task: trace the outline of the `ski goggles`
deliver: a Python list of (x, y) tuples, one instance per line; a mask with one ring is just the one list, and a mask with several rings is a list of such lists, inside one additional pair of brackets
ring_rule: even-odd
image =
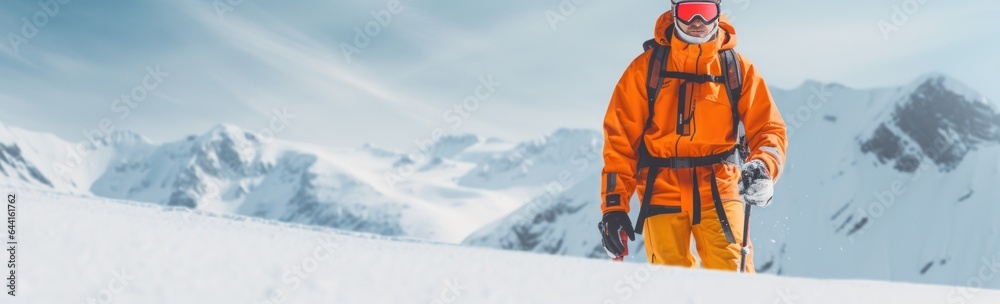
[(721, 8), (720, 4), (714, 1), (693, 1), (689, 2), (674, 3), (674, 15), (677, 20), (684, 24), (691, 24), (697, 18), (702, 19), (706, 24), (714, 22), (720, 17)]

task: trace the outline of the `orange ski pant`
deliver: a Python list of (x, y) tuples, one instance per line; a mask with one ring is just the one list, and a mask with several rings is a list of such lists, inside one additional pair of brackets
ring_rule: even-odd
[[(744, 205), (739, 201), (722, 202), (737, 244), (730, 244), (724, 235), (714, 203), (703, 204), (701, 215), (701, 222), (697, 225), (692, 225), (691, 213), (687, 212), (655, 215), (647, 218), (645, 224), (644, 240), (649, 261), (654, 264), (688, 267), (696, 267), (697, 262), (691, 250), (691, 242), (693, 237), (702, 268), (720, 270), (737, 271), (740, 263), (744, 221)], [(747, 257), (747, 273), (754, 273), (752, 244), (748, 243), (750, 251)]]

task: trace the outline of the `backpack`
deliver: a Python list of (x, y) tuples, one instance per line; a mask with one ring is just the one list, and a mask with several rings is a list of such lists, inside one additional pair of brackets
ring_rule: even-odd
[[(667, 70), (666, 64), (669, 58), (670, 48), (650, 39), (643, 44), (644, 51), (652, 50), (649, 65), (646, 84), (648, 103), (648, 115), (642, 135), (651, 127), (655, 111), (655, 103), (665, 79), (670, 78), (683, 80), (681, 91), (685, 88), (684, 84), (689, 82), (700, 83), (713, 82), (723, 84), (731, 104), (733, 126), (732, 135), (738, 142), (730, 151), (718, 154), (700, 157), (682, 157), (660, 158), (651, 156), (646, 147), (644, 134), (638, 150), (637, 174), (643, 168), (647, 168), (645, 191), (635, 229), (636, 233), (642, 234), (645, 218), (655, 215), (681, 212), (680, 208), (663, 206), (651, 206), (650, 203), (656, 178), (661, 168), (680, 169), (693, 169), (693, 225), (699, 224), (701, 219), (701, 201), (696, 170), (700, 167), (707, 167), (711, 169), (712, 180), (715, 180), (716, 173), (713, 165), (724, 162), (739, 164), (748, 156), (748, 149), (738, 107), (742, 93), (743, 77), (736, 52), (731, 49), (721, 50), (719, 54), (723, 72), (721, 77), (707, 74), (701, 75)], [(711, 182), (713, 200), (725, 235), (730, 243), (736, 244), (727, 216), (724, 211), (717, 183)], [(683, 132), (685, 121), (678, 117), (677, 132)], [(684, 111), (684, 103), (678, 100), (678, 112)], [(671, 26), (666, 30), (671, 34), (675, 27)]]

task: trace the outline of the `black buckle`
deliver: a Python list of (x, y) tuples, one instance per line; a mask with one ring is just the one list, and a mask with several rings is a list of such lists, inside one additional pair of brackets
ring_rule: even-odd
[(693, 167), (693, 160), (692, 158), (688, 158), (674, 157), (676, 158), (672, 158), (668, 159), (668, 165), (672, 168), (689, 168)]
[(661, 70), (660, 75), (665, 78), (674, 78), (696, 83), (703, 84), (708, 82), (723, 83), (723, 78), (721, 77), (709, 74), (695, 74), (683, 72), (669, 71), (665, 70)]
[(703, 84), (707, 82), (718, 82), (718, 81), (715, 76), (706, 74), (702, 75), (697, 75), (695, 78), (694, 82), (701, 84)]

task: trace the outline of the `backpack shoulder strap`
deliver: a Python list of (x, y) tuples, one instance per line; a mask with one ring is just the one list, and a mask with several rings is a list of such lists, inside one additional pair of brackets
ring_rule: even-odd
[[(649, 65), (647, 71), (647, 80), (646, 87), (648, 107), (647, 120), (642, 135), (647, 129), (651, 127), (655, 110), (655, 102), (658, 96), (663, 83), (666, 77), (661, 71), (665, 71), (670, 52), (670, 47), (660, 44), (654, 39), (646, 40), (643, 44), (644, 51), (653, 50), (649, 61)], [(675, 27), (671, 25), (666, 29), (666, 33), (672, 33)], [(640, 152), (645, 152), (645, 144), (644, 140), (640, 142), (641, 147)], [(671, 36), (667, 35), (669, 41)]]
[(669, 59), (670, 48), (659, 44), (653, 41), (651, 48), (653, 49), (649, 62), (646, 87), (648, 107), (648, 113), (644, 131), (650, 127), (652, 123), (655, 110), (655, 103), (661, 89), (666, 76), (661, 71), (665, 69), (667, 60)]
[[(636, 178), (642, 168), (643, 163), (651, 158), (645, 142), (645, 133), (651, 127), (655, 113), (655, 103), (661, 89), (666, 76), (662, 71), (666, 70), (666, 64), (669, 57), (670, 47), (657, 43), (654, 39), (649, 39), (643, 45), (644, 51), (652, 51), (647, 69), (646, 90), (648, 106), (647, 119), (639, 140), (639, 145), (637, 151)], [(647, 186), (642, 201), (640, 208), (639, 217), (636, 224), (635, 231), (641, 235), (643, 232), (644, 220), (649, 212), (653, 188), (659, 167), (649, 167), (647, 172), (646, 183)], [(669, 30), (673, 30), (671, 25)]]
[(649, 39), (643, 43), (643, 49), (644, 51), (648, 51), (648, 50), (658, 46), (659, 44), (654, 40), (656, 39)]
[(736, 52), (732, 49), (720, 50), (720, 56), (723, 73), (722, 72), (723, 82), (730, 100), (732, 113), (733, 125), (733, 135), (738, 141), (740, 138), (740, 124), (739, 101), (742, 96), (743, 78), (742, 72), (740, 66)]

